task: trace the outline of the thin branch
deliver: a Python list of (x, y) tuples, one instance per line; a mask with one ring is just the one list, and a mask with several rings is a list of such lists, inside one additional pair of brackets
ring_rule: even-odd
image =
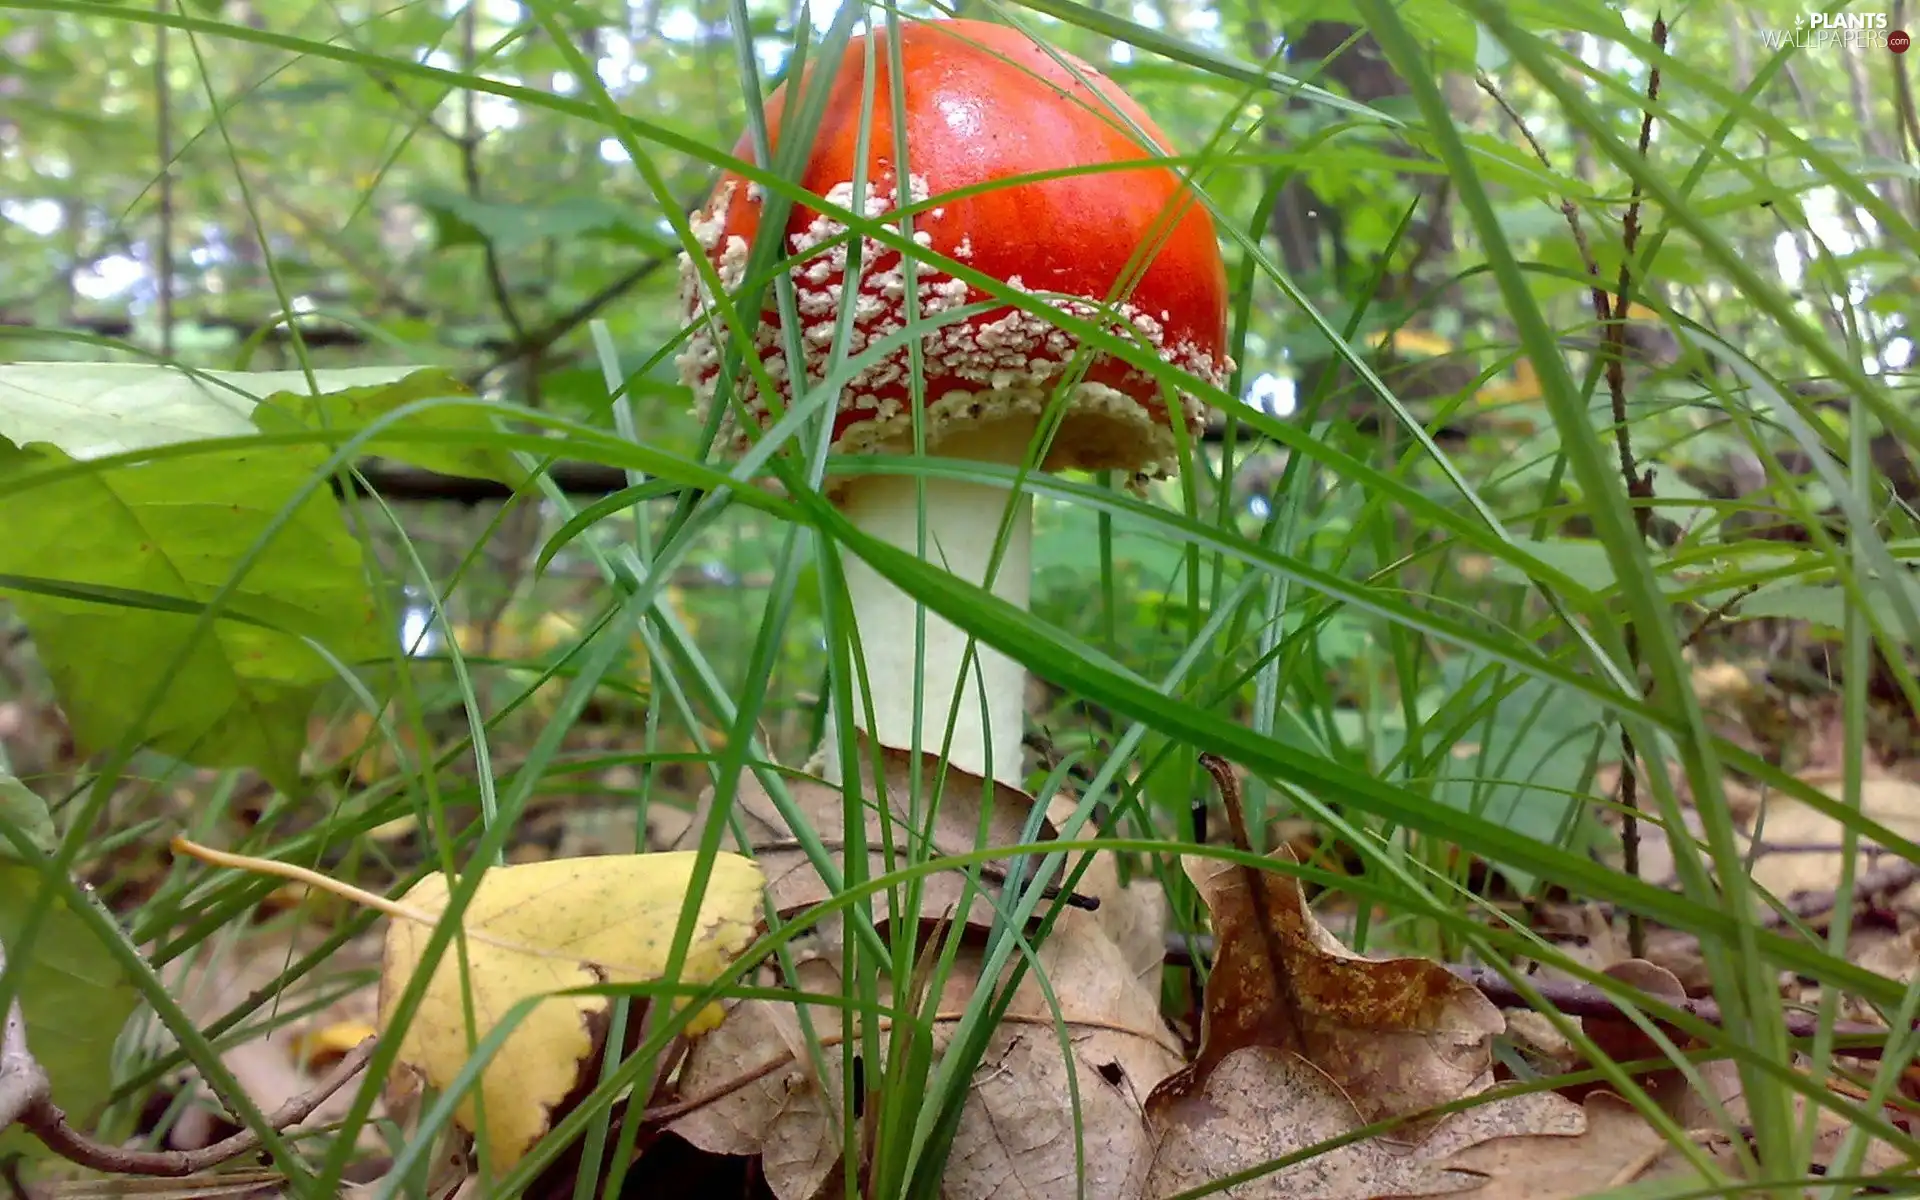
[[(172, 359), (174, 338), (174, 269), (173, 252), (175, 208), (168, 45), (169, 31), (164, 24), (155, 28), (153, 76), (155, 95), (156, 158), (159, 175), (157, 187), (158, 226), (155, 260), (160, 348), (162, 358)], [(156, 7), (164, 16), (172, 7), (170, 0), (156, 0)]]
[[(72, 1127), (62, 1109), (53, 1102), (50, 1078), (30, 1050), (26, 1020), (16, 989), (0, 1033), (0, 1132), (19, 1124), (49, 1150), (72, 1163), (95, 1170), (119, 1174), (176, 1177), (192, 1175), (257, 1150), (262, 1141), (258, 1130), (247, 1130), (209, 1146), (192, 1151), (153, 1151), (103, 1144)], [(276, 1131), (293, 1127), (306, 1119), (365, 1066), (377, 1045), (377, 1038), (367, 1038), (341, 1059), (331, 1072), (306, 1092), (292, 1098), (267, 1118), (266, 1126)], [(0, 977), (6, 973), (6, 950), (0, 944)]]
[[(461, 135), (458, 141), (462, 172), (468, 198), (477, 204), (483, 200), (478, 154), (483, 135), (479, 127), (477, 94), (471, 87), (463, 90), (463, 115)], [(511, 295), (498, 254), (491, 238), (485, 238), (482, 245), (486, 274), (496, 305), (513, 334), (517, 358), (526, 359), (527, 333)], [(474, 70), (478, 60), (477, 38), (478, 0), (469, 0), (462, 15), (463, 69), (469, 73)]]
[[(531, 355), (541, 355), (556, 342), (599, 313), (602, 309), (648, 279), (670, 260), (665, 255), (644, 260), (565, 313), (554, 319), (545, 326), (525, 335), (522, 352)], [(505, 364), (496, 363), (489, 371)]]
[[(8, 1128), (22, 1120), (50, 1095), (50, 1083), (43, 1069), (30, 1052), (26, 1038), (26, 1023), (17, 992), (10, 1004), (0, 1037), (0, 1131)], [(0, 974), (4, 974), (5, 952), (0, 948)]]
[[(1920, 862), (1903, 859), (1861, 873), (1854, 881), (1852, 900), (1857, 904), (1876, 896), (1898, 892), (1920, 881)], [(1841, 900), (1837, 887), (1796, 892), (1785, 898), (1782, 904), (1785, 912), (1769, 909), (1760, 920), (1765, 927), (1781, 927), (1789, 924), (1792, 918), (1807, 921), (1835, 910)]]
[[(1638, 531), (1644, 542), (1650, 535), (1654, 495), (1651, 471), (1641, 472), (1636, 464), (1629, 429), (1624, 377), (1626, 322), (1631, 284), (1630, 265), (1638, 237), (1642, 187), (1636, 179), (1623, 225), (1624, 250), (1616, 297), (1610, 299), (1602, 281), (1600, 270), (1580, 221), (1578, 209), (1570, 198), (1563, 198), (1560, 207), (1592, 284), (1589, 297), (1601, 328), (1616, 445)], [(1632, 738), (1623, 725), (1620, 736), (1623, 758), (1620, 780), (1623, 870), (1637, 880), (1641, 877), (1638, 781), (1632, 765), (1638, 760)], [(1537, 158), (1551, 171), (1554, 167), (1544, 148), (1487, 75), (1483, 71), (1475, 76), (1478, 84), (1518, 128)], [(1653, 120), (1653, 101), (1657, 99), (1660, 76), (1657, 66), (1651, 68), (1638, 148), (1644, 161), (1650, 144)], [(1629, 951), (1637, 958), (1645, 954), (1646, 934), (1642, 915), (1628, 912)], [(1630, 623), (1625, 630), (1626, 650), (1637, 679), (1641, 671), (1637, 632)], [(1651, 37), (1658, 50), (1665, 51), (1668, 30), (1663, 17), (1656, 17)], [(1704, 631), (1716, 614), (1711, 614), (1694, 633)]]
[[(1632, 285), (1631, 266), (1638, 239), (1643, 188), (1636, 178), (1623, 224), (1623, 252), (1616, 291), (1610, 313), (1605, 295), (1596, 287), (1593, 298), (1597, 314), (1603, 321), (1603, 336), (1608, 346), (1606, 371), (1621, 471), (1642, 542), (1649, 538), (1654, 496), (1652, 471), (1638, 468), (1633, 450), (1627, 411), (1624, 376), (1626, 324)], [(1623, 870), (1637, 881), (1641, 877), (1638, 780), (1634, 765), (1639, 761), (1632, 736), (1623, 722), (1619, 733), (1623, 758), (1620, 776), (1620, 799), (1623, 813), (1622, 828)], [(1660, 79), (1658, 65), (1650, 65), (1647, 96), (1637, 148), (1643, 163), (1648, 156)], [(1634, 957), (1643, 957), (1646, 949), (1645, 919), (1637, 912), (1628, 912), (1628, 949)], [(1630, 621), (1624, 632), (1625, 649), (1637, 682), (1642, 677), (1638, 630)], [(1657, 51), (1665, 52), (1669, 30), (1662, 15), (1656, 15), (1651, 38)]]
[(1731, 596), (1703, 615), (1681, 641), (1682, 651), (1690, 648), (1737, 607), (1742, 602), (1757, 592), (1762, 585), (1752, 584), (1739, 589)]
[[(205, 329), (229, 332), (243, 341), (259, 334), (263, 326), (271, 326), (263, 336), (270, 345), (291, 340), (290, 326), (297, 320), (301, 342), (309, 348), (356, 349), (374, 344), (360, 329), (333, 322), (317, 314), (283, 315), (272, 320), (245, 319), (210, 313), (188, 312), (176, 314), (176, 324), (192, 324)], [(74, 316), (48, 326), (17, 312), (12, 304), (0, 305), (0, 336), (10, 336), (9, 331), (19, 330), (22, 336), (57, 336), (77, 330), (104, 339), (128, 340), (137, 332), (133, 320), (123, 316)], [(483, 350), (506, 350), (511, 344), (500, 338), (483, 338), (476, 344)]]
[[(245, 1130), (206, 1147), (189, 1151), (153, 1151), (101, 1144), (72, 1128), (59, 1108), (46, 1099), (23, 1117), (22, 1124), (53, 1152), (75, 1164), (107, 1173), (177, 1178), (196, 1174), (258, 1150), (261, 1138), (257, 1130)], [(276, 1131), (298, 1126), (365, 1067), (379, 1041), (369, 1037), (354, 1048), (327, 1075), (306, 1092), (292, 1098), (268, 1116), (267, 1124)]]
[(422, 108), (392, 79), (383, 72), (368, 72), (368, 78), (387, 95), (408, 112), (409, 116), (432, 133), (452, 144), (459, 145), (462, 139), (439, 121), (430, 108)]

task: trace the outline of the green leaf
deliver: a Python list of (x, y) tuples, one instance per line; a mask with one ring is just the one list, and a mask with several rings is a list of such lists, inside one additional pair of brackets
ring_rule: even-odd
[[(327, 391), (317, 396), (300, 389), (267, 395), (254, 417), (264, 432), (288, 428), (287, 419), (313, 429), (359, 430), (413, 402), (444, 396), (470, 396), (470, 389), (451, 376), (438, 370), (421, 370), (398, 380)], [(508, 452), (463, 445), (439, 446), (429, 442), (381, 443), (376, 440), (380, 453), (426, 470), (463, 477), (488, 478), (517, 488), (528, 476)], [(396, 425), (406, 428), (469, 431), (486, 427), (487, 415), (470, 406), (435, 406), (411, 413)]]
[[(1556, 539), (1544, 540), (1516, 537), (1514, 543), (1596, 593), (1614, 587), (1615, 576), (1604, 546), (1596, 541), (1576, 539)], [(1491, 568), (1495, 577), (1512, 582), (1525, 584), (1533, 582), (1518, 565), (1505, 560), (1495, 559)]]
[[(303, 371), (193, 372), (149, 364), (39, 363), (0, 364), (0, 437), (22, 447), (44, 442), (79, 460), (196, 440), (309, 429), (358, 430), (410, 404), (437, 397), (471, 397), (470, 389), (442, 370), (401, 365), (315, 371), (316, 395)], [(428, 470), (515, 484), (525, 477), (507, 453), (469, 446), (446, 447), (415, 440), (396, 444), (374, 443), (380, 452)], [(425, 407), (398, 422), (403, 427), (466, 431), (487, 428), (488, 414), (471, 404)]]
[[(1734, 619), (1783, 618), (1801, 620), (1834, 632), (1843, 630), (1846, 614), (1854, 602), (1839, 583), (1812, 584), (1792, 581), (1781, 581), (1763, 587), (1744, 599), (1729, 616)], [(1865, 592), (1866, 607), (1892, 636), (1902, 640), (1903, 631), (1894, 599), (1872, 580), (1863, 578), (1859, 584)], [(1920, 604), (1920, 582), (1910, 575), (1902, 578), (1900, 584), (1912, 598), (1909, 603)]]
[[(312, 701), (338, 673), (312, 641), (352, 665), (386, 658), (396, 640), (378, 621), (361, 556), (331, 493), (321, 487), (294, 506), (295, 494), (323, 470), (330, 451), (323, 445), (261, 446), (34, 479), (79, 461), (200, 439), (239, 437), (299, 421), (374, 417), (418, 398), (459, 390), (442, 374), (399, 365), (316, 373), (324, 396), (314, 402), (304, 372), (188, 372), (141, 364), (34, 363), (0, 366), (0, 435), (20, 449), (0, 445), (0, 485), (18, 485), (0, 498), (0, 565), (81, 744), (94, 751), (132, 740), (202, 766), (255, 766), (282, 787), (294, 783)], [(270, 530), (269, 539), (206, 636), (187, 648), (200, 616)], [(469, 454), (428, 447), (414, 457), (433, 467), (480, 471), (492, 465)], [(478, 420), (471, 407), (426, 410), (421, 421)]]
[[(192, 373), (150, 364), (37, 362), (0, 365), (0, 436), (21, 448), (42, 442), (82, 460), (201, 439), (244, 436), (258, 431), (252, 418), (258, 400), (271, 395), (308, 392), (307, 376), (301, 371), (245, 372), (205, 371)], [(373, 387), (406, 380), (420, 369), (409, 365), (316, 371), (315, 379), (321, 392)]]
[[(1463, 735), (1433, 767), (1435, 800), (1461, 811), (1472, 812), (1511, 831), (1548, 844), (1565, 844), (1567, 821), (1585, 806), (1577, 794), (1598, 741), (1598, 762), (1613, 761), (1618, 755), (1618, 739), (1603, 736), (1608, 723), (1599, 703), (1540, 680), (1529, 680), (1501, 699), (1490, 720), (1483, 715), (1459, 732)], [(1484, 700), (1487, 688), (1470, 682), (1487, 661), (1462, 658), (1449, 661), (1442, 669), (1446, 694), (1463, 714)], [(1397, 753), (1405, 741), (1405, 731), (1384, 726), (1381, 738), (1388, 753)], [(1504, 865), (1502, 869), (1522, 891), (1530, 890), (1536, 876)], [(1452, 728), (1442, 719), (1426, 730), (1423, 748), (1431, 753), (1435, 728)]]
[[(24, 1012), (29, 1048), (49, 1077), (53, 1100), (77, 1127), (88, 1128), (111, 1093), (114, 1045), (136, 1004), (136, 991), (112, 953), (100, 942), (91, 923), (71, 909), (62, 895), (49, 898), (27, 955), (9, 958), (8, 981)], [(47, 885), (40, 865), (0, 860), (0, 945), (16, 946)], [(16, 1127), (0, 1135), (0, 1154), (22, 1153), (34, 1158), (48, 1154), (38, 1141)]]
[[(136, 739), (168, 754), (206, 766), (254, 766), (285, 787), (295, 778), (311, 703), (336, 671), (303, 637), (312, 638), (351, 663), (385, 656), (394, 640), (377, 622), (357, 543), (348, 533), (331, 492), (317, 489), (290, 514), (227, 603), (239, 620), (222, 618), (180, 659), (197, 616), (48, 594), (54, 585), (129, 589), (206, 605), (234, 573), (256, 539), (279, 521), (291, 495), (325, 460), (322, 447), (265, 448), (99, 469), (0, 495), (0, 572), (52, 585), (6, 592), (27, 624), (80, 744), (94, 751)], [(74, 461), (56, 449), (0, 453), (0, 485)], [(165, 689), (157, 711), (142, 725), (143, 711), (157, 689)]]
[[(11, 774), (0, 774), (0, 824), (22, 836), (35, 848), (44, 853), (52, 853), (57, 843), (57, 835), (50, 811), (44, 799)], [(19, 861), (20, 856), (12, 840), (0, 835), (0, 860)]]
[(434, 222), (437, 248), (444, 249), (491, 244), (499, 252), (516, 252), (544, 239), (603, 238), (657, 252), (669, 244), (663, 235), (637, 222), (632, 208), (596, 195), (578, 195), (525, 203), (479, 201), (445, 188), (427, 188), (417, 193), (414, 199), (426, 209)]

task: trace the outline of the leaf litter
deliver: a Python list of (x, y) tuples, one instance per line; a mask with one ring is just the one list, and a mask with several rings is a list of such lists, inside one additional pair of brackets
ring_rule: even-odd
[[(1014, 997), (971, 1077), (940, 1192), (944, 1197), (1105, 1196), (1159, 1200), (1245, 1174), (1224, 1196), (1340, 1200), (1451, 1194), (1553, 1200), (1694, 1170), (1630, 1104), (1602, 1088), (1515, 1092), (1500, 1088), (1492, 1046), (1504, 1034), (1550, 1073), (1583, 1065), (1531, 1012), (1510, 1023), (1484, 994), (1439, 962), (1356, 955), (1314, 917), (1283, 846), (1266, 871), (1206, 858), (1184, 866), (1211, 917), (1216, 955), (1204, 989), (1198, 1052), (1187, 1056), (1160, 1008), (1167, 900), (1151, 882), (1122, 883), (1112, 854), (1095, 855)], [(605, 997), (558, 997), (552, 992), (602, 981), (645, 982), (658, 977), (694, 855), (684, 851), (535, 862), (490, 870), (464, 919), (478, 1038), (519, 1000), (540, 1000), (480, 1078), (487, 1123), (481, 1153), (493, 1174), (510, 1167), (577, 1101), (605, 1053)], [(702, 1014), (661, 1104), (646, 1119), (696, 1150), (748, 1162), (779, 1200), (842, 1194), (847, 1182), (841, 1004), (809, 1005), (812, 1046), (794, 1002), (744, 998)], [(784, 916), (800, 913), (831, 896), (766, 792), (744, 779), (737, 798), (745, 840), (718, 858), (685, 979), (713, 978), (752, 940), (764, 897)], [(953, 969), (936, 998), (918, 977), (903, 1000), (938, 1061), (981, 983), (979, 942), (1010, 859), (982, 871), (986, 890), (958, 920), (966, 879), (958, 870), (929, 877), (920, 922), (961, 937)], [(1058, 796), (1042, 821), (1025, 793), (954, 772), (916, 857), (1051, 838), (1075, 801)], [(448, 951), (402, 1041), (400, 1058), (425, 1086), (446, 1087), (465, 1065), (471, 1048), (456, 955)], [(898, 869), (913, 829), (907, 755), (882, 751), (883, 787), (864, 779), (871, 871)], [(385, 1026), (448, 889), (433, 875), (399, 901), (414, 915), (389, 925), (378, 1016)], [(1641, 1081), (1714, 1166), (1738, 1175), (1743, 1149), (1716, 1128), (1709, 1102), (1671, 1069)], [(846, 993), (838, 961), (844, 929), (829, 925), (800, 948), (791, 980), (762, 964), (760, 982), (833, 998)], [(1658, 1047), (1625, 1019), (1586, 1017), (1584, 1029), (1614, 1059), (1658, 1057)], [(1687, 988), (1661, 965), (1616, 956), (1605, 972), (1650, 995), (1681, 1002)], [(841, 789), (801, 780), (789, 790), (814, 829), (837, 831), (845, 815)], [(1737, 1073), (1710, 1061), (1699, 1072), (1720, 1107), (1742, 1119)], [(1909, 928), (1879, 941), (1887, 975), (1910, 975), (1915, 942)], [(1816, 1163), (1836, 1155), (1849, 1124), (1823, 1111), (1816, 1124)], [(437, 1177), (473, 1187), (472, 1160), (454, 1144)], [(1869, 1141), (1862, 1166), (1883, 1172), (1907, 1165), (1894, 1147)], [(302, 1051), (353, 1039), (352, 1020), (302, 1036)], [(711, 814), (710, 794), (680, 835), (686, 846)], [(470, 1094), (455, 1120), (469, 1132), (478, 1122)], [(887, 1078), (884, 1058), (854, 1077), (868, 1082)], [(1608, 922), (1592, 918), (1587, 929), (1602, 944)], [(1441, 1116), (1430, 1108), (1481, 1100)]]
[[(1179, 1043), (1159, 1013), (1158, 972), (1164, 956), (1164, 901), (1154, 890), (1122, 884), (1110, 855), (1097, 855), (1045, 940), (987, 1043), (963, 1105), (941, 1188), (944, 1198), (977, 1200), (1004, 1194), (1078, 1196), (1140, 1196), (1152, 1155), (1142, 1107), (1150, 1087), (1182, 1064)], [(781, 1200), (809, 1200), (842, 1186), (842, 1055), (828, 1052), (818, 1072), (794, 1003), (753, 999), (734, 1004), (717, 1030), (690, 1047), (679, 1081), (682, 1096), (702, 1097), (744, 1078), (751, 1081), (674, 1121), (671, 1131), (713, 1153), (759, 1156), (769, 1189)], [(926, 844), (916, 857), (1021, 843), (1035, 802), (1025, 794), (996, 783), (987, 812), (979, 807), (985, 781), (952, 768), (933, 820), (913, 821), (908, 754), (882, 749), (882, 787), (865, 771), (863, 794), (886, 799), (867, 808), (869, 847), (904, 846), (917, 825)], [(776, 908), (791, 914), (832, 894), (802, 854), (766, 794), (744, 779), (736, 802), (745, 815), (751, 849), (767, 869)], [(944, 1054), (967, 1004), (981, 986), (982, 950), (962, 929), (962, 942), (927, 1023), (933, 1054)], [(991, 900), (976, 896), (964, 921), (956, 919), (966, 881), (958, 871), (930, 877), (918, 911), (935, 922), (983, 932), (992, 926)], [(837, 995), (844, 991), (837, 963), (840, 933), (829, 927), (787, 985), (802, 993)], [(789, 791), (813, 827), (831, 831), (842, 824), (843, 798), (839, 788), (799, 781)], [(807, 1004), (815, 1032), (841, 1028), (838, 1008)], [(870, 848), (875, 873), (902, 861)], [(1064, 817), (1072, 802), (1057, 797), (1051, 814)], [(876, 896), (876, 920), (886, 921), (891, 908)], [(868, 1080), (882, 1077), (885, 1061), (865, 1067)], [(844, 863), (844, 844), (828, 843), (835, 862)], [(1053, 836), (1051, 821), (1041, 821), (1041, 838)]]
[[(1345, 1136), (1371, 1122), (1403, 1117), (1483, 1091), (1493, 1083), (1492, 1038), (1506, 1028), (1500, 1012), (1477, 990), (1439, 964), (1416, 958), (1370, 959), (1348, 951), (1313, 916), (1295, 878), (1210, 859), (1188, 867), (1212, 917), (1217, 952), (1205, 989), (1202, 1044), (1196, 1060), (1157, 1086), (1146, 1105), (1158, 1144), (1147, 1196), (1170, 1196)], [(1437, 1195), (1476, 1188), (1485, 1176), (1448, 1163), (1448, 1155), (1498, 1138), (1581, 1135), (1586, 1125), (1580, 1108), (1549, 1092), (1503, 1098), (1435, 1120), (1416, 1120), (1387, 1134), (1344, 1145), (1238, 1185), (1226, 1195), (1304, 1200), (1363, 1200), (1368, 1197)]]

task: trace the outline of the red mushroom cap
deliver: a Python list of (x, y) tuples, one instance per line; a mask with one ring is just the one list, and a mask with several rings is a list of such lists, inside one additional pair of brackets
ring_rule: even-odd
[[(915, 214), (915, 241), (1064, 310), (1156, 347), (1165, 360), (1218, 387), (1228, 374), (1226, 274), (1209, 214), (1172, 168), (1152, 165), (995, 187)], [(1116, 85), (1080, 61), (1063, 55), (1094, 86), (1090, 88), (1027, 36), (1008, 27), (967, 20), (904, 23), (901, 32), (910, 202), (1028, 173), (1146, 158), (1130, 122), (1171, 153), (1162, 131)], [(1038, 316), (1005, 305), (939, 327), (923, 339), (927, 444), (933, 449), (943, 435), (1005, 416), (1043, 411), (1079, 340)], [(1178, 467), (1160, 383), (1123, 361), (1104, 354), (1095, 356), (1068, 398), (1069, 412), (1051, 447), (1045, 468), (1121, 469), (1153, 478)], [(855, 378), (844, 391), (834, 433), (837, 452), (900, 451), (911, 446), (909, 359), (905, 345)], [(851, 39), (839, 64), (802, 184), (809, 192), (852, 211), (864, 68), (863, 36)], [(729, 172), (692, 226), (727, 289), (740, 285), (762, 208), (759, 187)], [(845, 241), (793, 267), (810, 376), (823, 378), (843, 291)], [(865, 240), (849, 353), (903, 327), (905, 277), (900, 254)], [(898, 207), (889, 50), (878, 43), (864, 212), (877, 217)], [(709, 404), (721, 363), (719, 318), (701, 315), (708, 296), (690, 261), (682, 261), (682, 301), (696, 332), (679, 361), (681, 376)], [(920, 312), (929, 315), (990, 297), (923, 260), (914, 270)], [(846, 226), (797, 203), (790, 211), (787, 252), (801, 254), (846, 233)], [(770, 288), (755, 344), (788, 405), (791, 383)], [(765, 421), (769, 409), (750, 378), (738, 388), (749, 410)], [(1180, 402), (1189, 430), (1198, 433), (1204, 406), (1184, 392)], [(777, 143), (784, 85), (766, 103), (769, 128)], [(1157, 247), (1143, 273), (1133, 260), (1143, 243)], [(733, 153), (752, 158), (744, 137)], [(1116, 298), (1121, 279), (1136, 281)]]

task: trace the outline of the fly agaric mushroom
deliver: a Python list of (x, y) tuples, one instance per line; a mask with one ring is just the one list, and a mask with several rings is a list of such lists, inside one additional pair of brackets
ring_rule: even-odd
[[(1173, 365), (1218, 387), (1232, 368), (1226, 351), (1226, 275), (1210, 216), (1173, 169), (1150, 164), (995, 187), (914, 213), (914, 242), (1155, 351)], [(1045, 171), (1131, 161), (1170, 151), (1158, 127), (1121, 89), (1079, 60), (1062, 55), (1074, 71), (1015, 29), (969, 20), (903, 23), (900, 35), (909, 205), (965, 188)], [(1078, 348), (1078, 339), (1037, 315), (1004, 305), (938, 326), (921, 339), (925, 444), (930, 455), (1019, 465)], [(788, 363), (770, 290), (754, 343), (779, 391), (778, 411), (792, 403), (794, 373), (824, 379), (840, 306), (855, 304), (848, 354), (905, 327), (907, 277), (900, 254), (866, 237), (855, 288), (846, 287), (848, 226), (796, 202), (786, 228), (805, 364)], [(844, 568), (867, 671), (875, 725), (867, 734), (885, 745), (911, 750), (915, 702), (921, 705), (924, 750), (940, 747), (970, 639), (943, 619), (927, 614), (923, 685), (914, 693), (915, 601), (851, 555)], [(1167, 399), (1154, 377), (1111, 355), (1097, 354), (1065, 389), (1065, 412), (1040, 469), (1120, 470), (1138, 481), (1165, 477), (1179, 466)], [(863, 197), (855, 195), (866, 34), (852, 39), (840, 61), (800, 184), (811, 194), (872, 219), (900, 208), (889, 48), (878, 44)], [(955, 717), (949, 763), (1015, 787), (1020, 785), (1025, 679), (1019, 663), (979, 645)], [(1008, 498), (1002, 487), (926, 478), (927, 558), (972, 583), (984, 583)], [(913, 451), (909, 353), (903, 345), (846, 383), (835, 419), (833, 448), (838, 455)], [(729, 172), (691, 226), (724, 288), (738, 288), (762, 212), (761, 188)], [(836, 474), (829, 496), (856, 526), (912, 553), (918, 546), (916, 479), (904, 475)], [(693, 263), (682, 257), (682, 302), (695, 331), (677, 366), (705, 407), (713, 402), (726, 336)], [(1025, 609), (1031, 571), (1031, 499), (1022, 494), (1003, 559), (989, 585), (995, 596)], [(923, 260), (912, 273), (920, 314), (929, 317), (991, 297)], [(734, 396), (752, 420), (770, 423), (769, 400), (744, 376)], [(1199, 432), (1203, 406), (1182, 392), (1176, 410), (1190, 432)], [(784, 85), (767, 100), (766, 118), (776, 145)], [(743, 449), (748, 439), (729, 411), (721, 427)], [(983, 728), (979, 679), (989, 704)], [(751, 159), (745, 136), (733, 153)], [(1143, 147), (1136, 126), (1160, 148)]]

